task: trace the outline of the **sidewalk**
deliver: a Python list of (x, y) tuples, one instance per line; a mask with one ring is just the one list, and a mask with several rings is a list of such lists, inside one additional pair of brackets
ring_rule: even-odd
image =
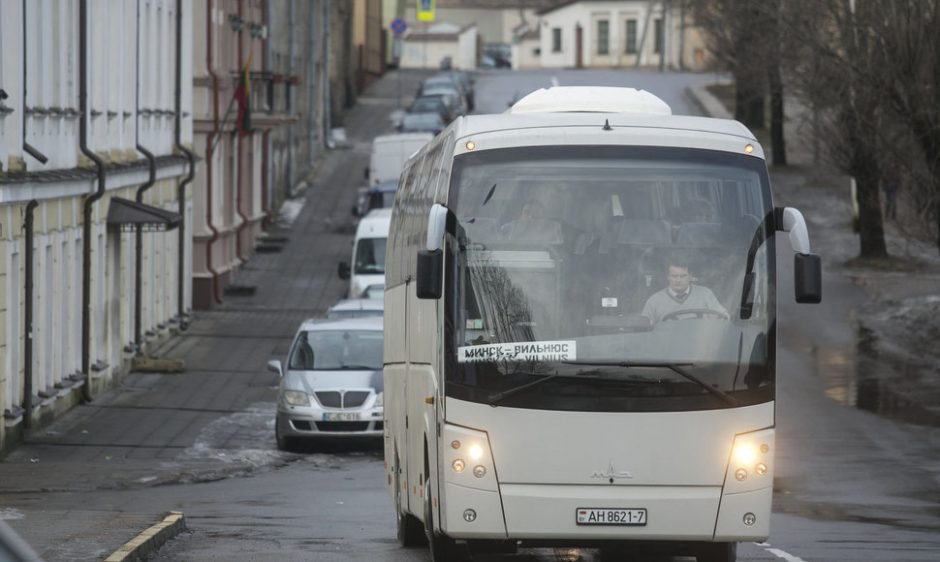
[[(813, 251), (821, 255), (825, 270), (848, 279), (865, 291), (868, 300), (851, 315), (859, 339), (851, 352), (853, 362), (832, 378), (850, 379), (831, 383), (835, 385), (855, 386), (841, 400), (842, 404), (864, 409), (895, 420), (940, 428), (940, 379), (937, 368), (940, 363), (940, 347), (936, 344), (940, 331), (940, 254), (932, 242), (906, 236), (896, 221), (885, 221), (886, 242), (891, 259), (881, 264), (860, 264), (855, 260), (859, 250), (858, 236), (852, 230), (849, 178), (829, 169), (823, 164), (815, 165), (809, 131), (798, 119), (801, 108), (791, 100), (786, 107), (787, 121), (785, 126), (789, 167), (770, 169), (776, 206), (791, 205), (799, 208), (807, 219)], [(702, 86), (689, 92), (706, 114), (721, 118), (732, 118), (730, 112)]]
[[(269, 231), (270, 239), (287, 238), (280, 251), (257, 253), (237, 271), (236, 284), (257, 287), (254, 296), (224, 296), (225, 302), (210, 311), (197, 311), (188, 330), (164, 344), (154, 355), (185, 360), (186, 371), (179, 375), (131, 373), (120, 387), (72, 410), (50, 426), (31, 435), (0, 464), (0, 514), (46, 561), (102, 559), (164, 516), (164, 512), (144, 505), (127, 506), (119, 493), (169, 484), (209, 481), (270, 469), (303, 458), (275, 450), (273, 431), (276, 377), (264, 368), (270, 358), (283, 358), (300, 321), (321, 315), (346, 292), (346, 283), (335, 275), (337, 261), (348, 260), (353, 229), (350, 214), (368, 157), (371, 137), (391, 131), (388, 115), (397, 107), (398, 81), (386, 78), (369, 87), (344, 124), (350, 144), (328, 152), (308, 187), (290, 205), (304, 205), (289, 229)], [(414, 92), (422, 73), (405, 74), (401, 86), (406, 95)]]

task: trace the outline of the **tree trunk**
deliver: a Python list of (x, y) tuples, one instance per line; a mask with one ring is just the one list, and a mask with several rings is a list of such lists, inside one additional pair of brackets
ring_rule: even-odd
[(759, 82), (748, 76), (736, 74), (735, 79), (735, 118), (751, 130), (765, 128), (764, 109), (764, 93)]
[(768, 81), (770, 93), (771, 113), (771, 129), (772, 165), (777, 166), (787, 166), (784, 127), (784, 100), (783, 85), (779, 65), (773, 64), (768, 71)]
[(888, 256), (887, 252), (884, 233), (879, 186), (877, 174), (870, 174), (864, 173), (856, 176), (859, 211), (860, 258), (883, 258)]

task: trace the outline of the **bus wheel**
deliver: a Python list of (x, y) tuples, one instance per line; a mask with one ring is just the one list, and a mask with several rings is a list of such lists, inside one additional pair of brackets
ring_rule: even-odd
[(699, 562), (737, 562), (736, 549), (737, 543), (733, 542), (726, 543), (705, 543), (698, 551), (695, 559)]
[(403, 512), (401, 505), (401, 487), (399, 467), (398, 462), (396, 457), (395, 468), (395, 503), (397, 518), (397, 537), (402, 547), (410, 547), (423, 546), (426, 540), (424, 528), (420, 521), (416, 519), (413, 515)]
[(434, 531), (433, 518), (433, 511), (431, 501), (431, 491), (430, 480), (426, 480), (425, 485), (425, 532), (429, 547), (431, 562), (460, 562), (469, 560), (469, 553), (467, 552), (466, 545), (459, 545), (452, 539), (443, 534), (439, 534)]

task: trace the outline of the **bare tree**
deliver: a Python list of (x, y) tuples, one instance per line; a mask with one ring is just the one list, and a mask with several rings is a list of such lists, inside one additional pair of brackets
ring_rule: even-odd
[[(912, 182), (913, 191), (912, 196), (921, 203), (925, 218), (932, 222), (936, 245), (940, 250), (940, 33), (940, 0), (901, 0), (893, 2), (874, 2), (870, 1), (872, 13), (870, 33), (874, 38), (871, 55), (878, 70), (871, 77), (876, 87), (883, 95), (882, 100), (894, 123), (904, 128), (909, 134), (910, 144), (904, 142), (904, 137), (892, 127), (890, 132), (895, 132), (883, 159), (890, 160), (886, 167), (895, 175), (907, 167), (907, 176), (918, 177), (922, 170), (925, 180)], [(920, 165), (909, 166), (909, 147), (921, 155)], [(885, 182), (898, 182), (898, 177), (884, 177)]]
[(795, 62), (790, 73), (790, 81), (801, 99), (816, 110), (819, 117), (814, 134), (825, 140), (823, 145), (829, 158), (835, 166), (855, 178), (859, 211), (860, 258), (881, 258), (887, 255), (881, 209), (879, 156), (884, 146), (881, 128), (885, 113), (881, 99), (882, 93), (872, 78), (876, 64), (872, 56), (878, 40), (870, 33), (872, 19), (877, 16), (871, 8), (878, 0), (856, 4), (853, 0), (787, 0), (781, 22), (788, 39), (788, 46)]
[(772, 163), (776, 165), (786, 165), (785, 139), (783, 130), (784, 116), (784, 90), (781, 69), (780, 0), (763, 0), (759, 2), (744, 2), (733, 0), (688, 0), (696, 25), (704, 30), (710, 50), (720, 64), (731, 72), (735, 86), (735, 118), (753, 129), (765, 129), (766, 97), (770, 94)]

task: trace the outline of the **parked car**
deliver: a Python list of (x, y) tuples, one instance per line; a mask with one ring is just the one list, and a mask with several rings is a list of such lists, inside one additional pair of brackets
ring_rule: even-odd
[(453, 119), (457, 117), (457, 108), (455, 103), (448, 96), (438, 95), (417, 96), (406, 113), (419, 113), (434, 112), (440, 115), (445, 124), (449, 124)]
[(422, 89), (422, 96), (428, 96), (441, 95), (447, 98), (447, 102), (452, 108), (452, 114), (453, 118), (467, 114), (468, 110), (468, 105), (464, 96), (459, 87), (451, 81), (447, 84), (441, 84), (429, 86)]
[(368, 285), (385, 282), (385, 255), (390, 223), (391, 209), (375, 209), (359, 221), (353, 243), (352, 256), (352, 268), (350, 262), (344, 261), (338, 262), (337, 273), (341, 279), (351, 281), (347, 298), (357, 298)]
[(383, 319), (379, 316), (336, 320), (307, 320), (300, 325), (284, 364), (278, 359), (268, 361), (268, 368), (279, 375), (275, 436), (278, 449), (291, 450), (297, 440), (318, 438), (379, 437), (383, 436)]
[(455, 70), (451, 70), (442, 72), (432, 77), (433, 78), (445, 76), (450, 78), (456, 82), (461, 87), (468, 104), (469, 110), (473, 111), (475, 107), (474, 99), (475, 95), (473, 79), (469, 73), (465, 71)]
[(398, 127), (398, 130), (403, 133), (414, 132), (429, 132), (435, 135), (441, 132), (446, 126), (440, 114), (433, 112), (425, 113), (406, 113)]
[(332, 319), (351, 318), (367, 316), (382, 316), (384, 309), (384, 300), (372, 298), (360, 298), (356, 299), (342, 299), (329, 308), (326, 315), (328, 319)]
[(388, 208), (392, 207), (398, 186), (398, 180), (390, 180), (371, 187), (360, 188), (357, 197), (356, 205), (352, 208), (352, 213), (354, 217), (362, 217), (369, 213), (372, 209)]
[(433, 138), (433, 134), (426, 132), (420, 133), (401, 133), (377, 136), (373, 140), (371, 149), (369, 166), (365, 171), (366, 180), (373, 185), (377, 185), (389, 180), (397, 182), (406, 161), (429, 141)]
[(384, 305), (384, 295), (385, 287), (383, 282), (379, 284), (372, 284), (367, 286), (363, 291), (360, 296), (360, 298), (367, 299), (378, 299), (383, 300)]

